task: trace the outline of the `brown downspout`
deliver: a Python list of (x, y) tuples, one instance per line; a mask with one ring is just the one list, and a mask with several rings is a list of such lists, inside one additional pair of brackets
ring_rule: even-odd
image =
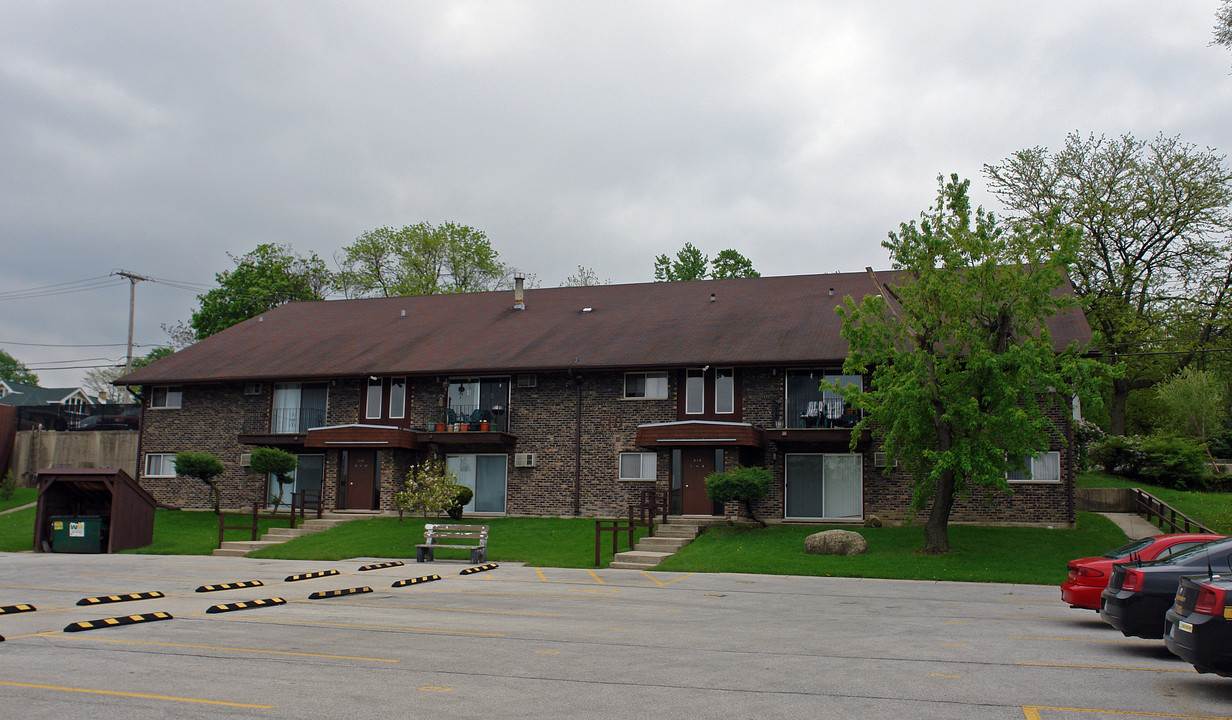
[(576, 415), (575, 438), (575, 473), (574, 484), (573, 513), (575, 517), (580, 516), (581, 508), (581, 482), (582, 460), (582, 400), (581, 377), (577, 375), (574, 379), (576, 387)]

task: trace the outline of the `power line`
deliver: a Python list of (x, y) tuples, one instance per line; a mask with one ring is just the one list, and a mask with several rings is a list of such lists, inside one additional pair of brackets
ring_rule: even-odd
[[(14, 346), (37, 347), (62, 348), (86, 348), (119, 347), (126, 347), (126, 343), (90, 344), (61, 344), (39, 343), (32, 343), (0, 340), (0, 346), (10, 345)], [(158, 347), (158, 344), (151, 344), (135, 343), (134, 347)]]

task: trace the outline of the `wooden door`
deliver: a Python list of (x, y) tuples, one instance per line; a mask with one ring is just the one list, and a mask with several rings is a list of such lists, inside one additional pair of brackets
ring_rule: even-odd
[(368, 450), (349, 450), (347, 454), (344, 494), (344, 509), (353, 509), (364, 510), (375, 509), (375, 498), (376, 478), (375, 463), (376, 451)]
[(704, 479), (715, 471), (714, 464), (715, 450), (710, 448), (686, 448), (681, 451), (682, 493), (682, 513), (686, 515), (714, 515), (714, 503), (707, 497)]

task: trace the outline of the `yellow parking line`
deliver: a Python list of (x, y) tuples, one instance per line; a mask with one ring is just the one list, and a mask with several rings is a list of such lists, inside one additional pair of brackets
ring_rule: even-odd
[(171, 643), (92, 637), (75, 638), (99, 642), (109, 642), (199, 649), (281, 655), (335, 659), (396, 663), (401, 661), (394, 659), (389, 659), (353, 656), (270, 650), (189, 644)]
[(1027, 666), (1052, 667), (1093, 669), (1105, 669), (1159, 672), (1195, 673), (1195, 670), (1188, 668), (1150, 668), (1144, 667), (1120, 666), (1050, 663), (1018, 661), (1014, 665)]
[(1021, 706), (1026, 720), (1041, 720), (1040, 710), (1049, 710), (1061, 712), (1101, 714), (1149, 717), (1174, 718), (1182, 720), (1228, 720), (1227, 716), (1204, 716), (1138, 711), (1056, 707), (1038, 706)]
[(540, 568), (534, 568), (536, 573), (537, 573), (540, 581), (545, 581), (546, 583), (547, 579), (543, 572)]
[(275, 620), (261, 619), (257, 618), (244, 620), (248, 622), (272, 622), (280, 624), (301, 625), (319, 627), (340, 627), (362, 629), (385, 630), (398, 630), (434, 634), (491, 637), (508, 637), (503, 633), (496, 633), (420, 628), (405, 626), (390, 626), (344, 623), (311, 622), (307, 621), (296, 621), (281, 619)]
[(600, 584), (604, 584), (604, 581), (592, 570), (587, 569), (587, 572), (593, 577), (596, 582)]
[(536, 616), (557, 617), (566, 616), (562, 613), (527, 612), (496, 610), (487, 610), (464, 608), (451, 608), (435, 606), (420, 606), (392, 605), (376, 603), (335, 602), (325, 601), (313, 601), (312, 605), (340, 605), (384, 609), (405, 609), (428, 610), (448, 612), (459, 612), (523, 616)]
[(0, 681), (0, 685), (12, 687), (20, 687), (47, 690), (116, 696), (146, 699), (165, 700), (179, 702), (216, 705), (257, 709), (272, 709), (276, 706), (251, 704), (223, 701), (167, 696), (148, 694), (83, 688), (5, 681)]

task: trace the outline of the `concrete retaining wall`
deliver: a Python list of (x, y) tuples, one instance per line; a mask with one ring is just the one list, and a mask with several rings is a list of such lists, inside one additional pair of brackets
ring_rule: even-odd
[(139, 433), (125, 430), (71, 431), (28, 430), (17, 432), (9, 467), (20, 484), (28, 472), (31, 476), (40, 469), (53, 467), (68, 468), (93, 468), (116, 467), (123, 469), (132, 477), (137, 477), (137, 464)]
[(1133, 490), (1125, 488), (1076, 488), (1075, 493), (1076, 509), (1081, 511), (1100, 512), (1136, 512), (1134, 494)]

